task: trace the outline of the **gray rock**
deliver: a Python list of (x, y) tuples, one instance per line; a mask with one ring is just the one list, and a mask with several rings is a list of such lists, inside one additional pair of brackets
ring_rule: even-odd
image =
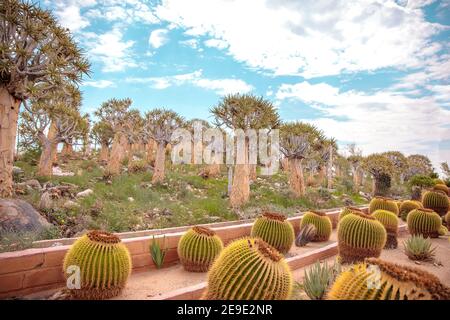
[(77, 203), (73, 201), (69, 200), (67, 201), (63, 204), (63, 208), (71, 210), (69, 209), (75, 209), (80, 207), (81, 206)]
[(50, 193), (48, 192), (44, 192), (41, 197), (39, 204), (39, 209), (43, 210), (47, 209), (51, 209), (53, 206), (53, 201)]
[(87, 189), (83, 191), (82, 191), (76, 194), (77, 198), (81, 198), (86, 197), (94, 193), (92, 189)]
[(33, 189), (37, 190), (41, 190), (42, 189), (41, 185), (38, 180), (34, 179), (29, 179), (31, 180), (28, 180), (24, 182), (25, 184)]
[(52, 225), (45, 220), (30, 204), (25, 201), (18, 199), (0, 199), (0, 231), (35, 231), (39, 232)]

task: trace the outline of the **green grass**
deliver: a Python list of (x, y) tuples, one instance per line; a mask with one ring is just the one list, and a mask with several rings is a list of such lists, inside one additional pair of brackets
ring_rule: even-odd
[[(251, 200), (237, 213), (229, 205), (229, 200), (227, 196), (227, 176), (225, 167), (220, 178), (205, 179), (197, 175), (201, 168), (193, 165), (167, 166), (166, 179), (164, 183), (156, 185), (151, 184), (152, 173), (123, 174), (113, 178), (110, 183), (103, 180), (103, 168), (91, 160), (74, 160), (60, 166), (63, 170), (75, 172), (76, 176), (51, 177), (35, 177), (42, 183), (50, 180), (53, 184), (70, 183), (78, 186), (77, 192), (90, 188), (95, 192), (87, 197), (76, 200), (80, 207), (69, 209), (62, 208), (62, 203), (45, 213), (50, 216), (66, 231), (68, 225), (73, 225), (74, 230), (99, 228), (114, 232), (120, 232), (222, 221), (237, 220), (243, 213), (256, 214), (262, 209), (275, 210), (291, 215), (300, 210), (338, 207), (343, 205), (341, 200), (333, 198), (343, 195), (342, 190), (333, 194), (326, 193), (326, 200), (322, 200), (323, 190), (309, 188), (306, 196), (301, 198), (293, 198), (289, 192), (287, 176), (282, 172), (269, 177), (258, 176), (258, 179), (251, 184)], [(37, 207), (39, 200), (39, 192), (32, 192), (21, 197)], [(25, 170), (27, 178), (32, 178), (36, 168), (24, 162), (15, 163)], [(347, 193), (357, 205), (363, 203), (363, 199), (358, 196)]]

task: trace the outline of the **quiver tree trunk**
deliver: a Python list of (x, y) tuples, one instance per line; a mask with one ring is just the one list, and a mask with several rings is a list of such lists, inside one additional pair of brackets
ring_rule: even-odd
[(37, 174), (39, 176), (52, 176), (53, 161), (53, 152), (55, 143), (52, 140), (44, 138), (45, 141), (41, 141), (42, 149), (42, 150), (38, 165), (38, 169)]
[(327, 165), (327, 187), (328, 189), (332, 189), (333, 185), (333, 150), (331, 146), (329, 148), (329, 157)]
[(5, 87), (0, 87), (0, 198), (5, 198), (13, 195), (13, 182), (12, 175), (17, 129), (17, 124), (20, 104), (20, 100), (15, 99), (6, 89)]
[(390, 189), (391, 185), (391, 177), (387, 174), (380, 174), (375, 176), (374, 175), (373, 188), (373, 195), (376, 196), (388, 196), (389, 194)]
[(252, 181), (256, 180), (257, 176), (257, 165), (255, 164), (249, 164), (249, 179)]
[[(52, 122), (50, 126), (49, 131), (47, 136), (49, 141), (56, 141), (56, 137), (57, 129), (53, 122)], [(52, 165), (56, 163), (57, 163), (57, 151), (58, 143), (51, 143), (51, 163)]]
[(205, 176), (209, 178), (210, 177), (215, 177), (219, 176), (221, 172), (221, 168), (220, 164), (210, 164), (205, 166), (203, 173), (204, 175)]
[(125, 138), (121, 133), (117, 132), (114, 137), (114, 138), (108, 164), (107, 169), (108, 174), (115, 175), (120, 174), (121, 170), (121, 164), (125, 156), (125, 146), (126, 140)]
[(240, 207), (248, 201), (250, 197), (249, 174), (249, 166), (246, 164), (236, 164), (234, 168), (234, 172), (232, 184), (232, 188), (230, 196), (230, 202), (232, 207)]
[(6, 89), (5, 87), (0, 87), (0, 198), (5, 198), (13, 196), (13, 184), (12, 173), (14, 158), (14, 153), (16, 141), (17, 129), (17, 122), (19, 115), (20, 100), (15, 99)]
[(325, 165), (321, 165), (319, 169), (318, 177), (318, 181), (317, 182), (319, 186), (323, 186), (326, 174), (326, 169)]
[(108, 161), (109, 153), (109, 146), (106, 144), (102, 144), (101, 147), (99, 155), (99, 162), (107, 163), (106, 162)]
[(289, 170), (289, 162), (288, 158), (282, 158), (281, 161), (281, 166), (283, 171), (287, 173)]
[(65, 142), (61, 151), (61, 156), (64, 157), (69, 157), (73, 155), (73, 150), (72, 141), (68, 142)]
[(355, 168), (352, 168), (353, 187), (353, 191), (356, 193), (360, 192), (359, 191), (360, 183), (359, 175), (358, 177), (359, 170)]
[(166, 146), (162, 143), (158, 143), (157, 145), (156, 152), (156, 156), (155, 161), (154, 170), (152, 178), (152, 183), (162, 183), (165, 177), (165, 164)]
[(155, 141), (152, 139), (150, 139), (147, 144), (146, 147), (146, 158), (148, 163), (153, 165), (155, 161), (155, 157), (156, 145)]
[(299, 197), (304, 195), (306, 190), (304, 180), (302, 164), (302, 159), (290, 158), (288, 162), (289, 162), (289, 183), (291, 190), (296, 197)]

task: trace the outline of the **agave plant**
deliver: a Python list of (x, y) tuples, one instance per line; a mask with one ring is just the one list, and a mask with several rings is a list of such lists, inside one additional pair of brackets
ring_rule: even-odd
[(404, 245), (405, 253), (409, 259), (413, 260), (422, 261), (431, 261), (434, 259), (435, 251), (435, 246), (433, 249), (431, 240), (429, 238), (425, 238), (421, 235), (413, 235), (403, 243)]
[(301, 247), (305, 246), (314, 239), (315, 235), (316, 235), (317, 231), (316, 227), (312, 224), (306, 224), (301, 229), (295, 241), (295, 244), (297, 247)]
[[(152, 259), (157, 268), (160, 269), (164, 263), (165, 257), (167, 250), (168, 249), (162, 249), (160, 244), (159, 242), (155, 240), (155, 236), (154, 235), (151, 243), (150, 246), (150, 254), (151, 252)], [(165, 237), (164, 235), (163, 242), (165, 242)]]
[(341, 272), (341, 265), (335, 262), (334, 264), (330, 266), (325, 262), (324, 263), (316, 262), (310, 269), (305, 270), (303, 283), (301, 286), (302, 288), (311, 300), (321, 300), (324, 298), (329, 286), (333, 283), (336, 278)]

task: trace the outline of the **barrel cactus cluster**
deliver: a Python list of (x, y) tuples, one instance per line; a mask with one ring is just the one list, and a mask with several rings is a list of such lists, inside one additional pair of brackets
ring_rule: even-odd
[(421, 269), (404, 266), (384, 261), (379, 259), (369, 258), (364, 262), (353, 266), (340, 274), (332, 286), (328, 294), (328, 299), (333, 300), (446, 300), (450, 299), (450, 288), (441, 283), (437, 277)]
[(439, 231), (442, 224), (441, 217), (437, 213), (430, 209), (422, 208), (412, 210), (408, 215), (407, 222), (409, 232), (413, 235), (422, 235), (425, 239), (426, 237), (437, 238), (439, 235)]
[(131, 272), (132, 265), (129, 251), (117, 236), (107, 232), (94, 230), (89, 232), (77, 240), (72, 246), (65, 256), (63, 266), (63, 270), (66, 277), (70, 277), (73, 267), (79, 268), (81, 281), (80, 288), (74, 288), (69, 291), (75, 299), (107, 299), (119, 295), (124, 287)]
[(398, 234), (398, 227), (399, 223), (398, 218), (395, 214), (390, 211), (384, 210), (377, 210), (371, 215), (374, 217), (380, 222), (382, 223), (386, 230), (387, 236), (385, 247), (387, 249), (393, 249), (397, 248), (398, 244), (397, 238)]
[(407, 221), (407, 216), (411, 210), (422, 208), (424, 207), (420, 201), (410, 200), (406, 200), (404, 201), (403, 201), (400, 207), (400, 211), (399, 214), (401, 218), (403, 221)]
[(231, 242), (220, 254), (213, 264), (208, 274), (207, 288), (203, 296), (204, 299), (211, 300), (284, 300), (289, 298), (291, 294), (293, 286), (293, 278), (290, 269), (283, 256), (274, 248), (259, 238), (247, 237)]
[(276, 213), (272, 213), (266, 212), (256, 219), (252, 227), (251, 236), (260, 238), (276, 249), (282, 253), (287, 253), (290, 249), (294, 241), (295, 237), (294, 230), (292, 224), (288, 221), (287, 221), (285, 216)]
[(444, 184), (437, 184), (432, 188), (435, 190), (443, 191), (446, 195), (450, 195), (449, 190), (450, 190), (449, 187), (448, 187)]
[(208, 228), (199, 226), (195, 226), (189, 230), (180, 238), (177, 249), (180, 261), (185, 270), (193, 272), (206, 272), (223, 248), (222, 240), (216, 235), (214, 231)]
[(371, 214), (377, 210), (382, 209), (380, 210), (385, 210), (390, 211), (397, 215), (398, 217), (399, 211), (399, 207), (398, 207), (396, 202), (393, 200), (389, 198), (381, 197), (375, 197), (370, 201), (369, 206), (369, 213)]
[(312, 241), (319, 242), (324, 241), (328, 241), (331, 235), (332, 229), (332, 224), (331, 220), (325, 213), (318, 211), (309, 211), (304, 214), (300, 224), (301, 230), (305, 225), (310, 224), (314, 225), (316, 229), (316, 233), (312, 240)]
[(359, 262), (368, 257), (379, 257), (386, 243), (387, 235), (385, 228), (381, 223), (372, 216), (355, 212), (344, 217), (339, 223), (337, 228), (338, 242), (339, 258), (342, 263), (352, 263)]
[(449, 210), (450, 206), (449, 198), (445, 192), (440, 190), (432, 190), (425, 192), (422, 199), (422, 203), (424, 208), (432, 209), (434, 211), (441, 216), (442, 216), (446, 215)]

